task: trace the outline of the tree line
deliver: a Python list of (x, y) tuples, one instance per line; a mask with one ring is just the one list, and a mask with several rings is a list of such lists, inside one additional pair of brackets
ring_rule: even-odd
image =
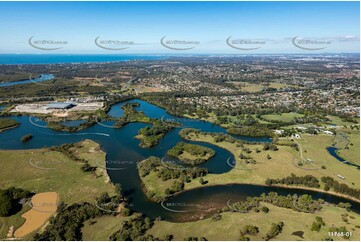
[(153, 237), (153, 236), (150, 238), (146, 236), (144, 236), (147, 230), (151, 228), (153, 226), (153, 222), (148, 218), (141, 215), (138, 216), (122, 223), (120, 230), (119, 230), (110, 236), (110, 240), (115, 241), (130, 241), (153, 240), (158, 240)]
[(298, 211), (313, 213), (313, 212), (318, 211), (322, 209), (323, 200), (313, 200), (311, 196), (306, 194), (300, 196), (296, 195), (288, 195), (286, 196), (280, 195), (275, 192), (271, 192), (267, 194), (263, 193), (258, 197), (247, 197), (246, 201), (240, 201), (232, 204), (222, 209), (222, 212), (232, 211), (235, 212), (247, 213), (252, 211), (259, 212), (260, 210), (266, 213), (268, 212), (268, 209), (260, 208), (260, 203), (262, 202), (269, 203), (276, 206), (293, 210)]
[(311, 175), (301, 176), (296, 176), (295, 174), (291, 173), (291, 176), (279, 179), (275, 179), (267, 178), (265, 182), (266, 185), (270, 186), (279, 184), (291, 186), (294, 185), (302, 185), (308, 187), (316, 188), (320, 188), (320, 184), (318, 179), (315, 177)]
[(107, 212), (100, 209), (94, 205), (89, 203), (75, 204), (68, 206), (62, 202), (57, 209), (57, 215), (49, 220), (49, 222), (45, 229), (42, 233), (36, 233), (33, 238), (34, 240), (41, 241), (72, 241), (81, 240), (82, 236), (81, 229), (85, 220), (101, 216)]
[(325, 183), (325, 185), (324, 190), (327, 191), (331, 189), (329, 188), (333, 188), (334, 191), (338, 193), (344, 194), (359, 199), (360, 195), (360, 190), (358, 189), (352, 188), (345, 184), (341, 183), (340, 183), (333, 178), (329, 176), (325, 177), (323, 177), (322, 176), (321, 181)]

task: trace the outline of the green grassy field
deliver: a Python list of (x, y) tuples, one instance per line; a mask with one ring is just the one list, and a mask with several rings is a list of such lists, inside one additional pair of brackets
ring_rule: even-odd
[[(0, 150), (0, 168), (2, 171), (0, 179), (0, 188), (2, 189), (14, 186), (18, 188), (22, 188), (35, 193), (54, 191), (59, 194), (60, 202), (64, 202), (68, 204), (86, 202), (95, 203), (95, 198), (99, 196), (102, 192), (107, 192), (112, 195), (115, 194), (114, 184), (106, 182), (107, 178), (104, 173), (103, 167), (105, 166), (105, 153), (101, 151), (98, 144), (89, 140), (84, 140), (75, 152), (78, 156), (87, 159), (92, 164), (98, 164), (98, 170), (101, 174), (100, 176), (90, 172), (86, 173), (81, 170), (82, 163), (74, 161), (69, 158), (62, 153), (46, 149), (24, 150), (11, 150), (13, 151)], [(26, 206), (21, 212), (9, 217), (0, 217), (0, 234), (3, 239), (11, 226), (15, 227), (14, 232), (25, 220), (21, 218), (21, 215), (26, 212)]]
[(82, 239), (85, 241), (105, 241), (109, 240), (111, 235), (116, 232), (120, 229), (123, 222), (128, 220), (136, 216), (136, 214), (134, 214), (134, 215), (126, 217), (120, 216), (104, 216), (92, 219), (85, 221), (84, 226), (81, 230), (81, 231), (83, 235)]
[[(355, 123), (345, 121), (341, 120), (343, 119), (337, 116), (333, 116), (329, 115), (326, 117), (328, 118), (332, 121), (329, 122), (338, 126), (342, 126), (346, 125), (347, 126), (351, 125), (355, 125)], [(360, 121), (360, 120), (361, 119), (357, 118), (359, 124)]]
[(18, 126), (19, 125), (21, 124), (16, 121), (12, 119), (8, 118), (0, 118), (0, 133), (5, 130), (8, 129), (14, 128)]
[(275, 121), (289, 122), (293, 121), (294, 118), (299, 117), (304, 117), (304, 115), (299, 113), (291, 112), (291, 113), (273, 114), (266, 115), (262, 115), (262, 118), (270, 122)]
[[(230, 184), (234, 183), (257, 184), (264, 185), (267, 178), (271, 178), (275, 179), (290, 176), (292, 173), (298, 176), (312, 175), (319, 179), (324, 176), (330, 176), (353, 188), (360, 188), (360, 176), (359, 171), (354, 167), (349, 166), (340, 162), (330, 155), (325, 147), (332, 145), (332, 136), (320, 135), (316, 136), (308, 135), (303, 135), (303, 139), (298, 141), (302, 148), (304, 157), (309, 158), (313, 160), (317, 169), (311, 170), (303, 169), (297, 166), (296, 159), (300, 159), (300, 152), (289, 146), (278, 146), (279, 151), (263, 150), (263, 145), (253, 144), (245, 144), (244, 146), (249, 149), (252, 153), (246, 154), (234, 143), (224, 142), (226, 141), (215, 143), (211, 135), (198, 134), (190, 133), (188, 137), (192, 140), (211, 143), (225, 149), (229, 150), (236, 158), (236, 164), (231, 164), (234, 168), (227, 173), (219, 174), (207, 174), (202, 178), (208, 183), (204, 185), (199, 183), (199, 179), (195, 179), (185, 184), (185, 190), (206, 186)], [(164, 189), (171, 187), (171, 180), (164, 182), (158, 177), (155, 172), (151, 172), (148, 176), (142, 178), (144, 184), (147, 190), (153, 192), (159, 196), (164, 196)], [(257, 164), (247, 164), (238, 157), (242, 153), (255, 160)], [(341, 173), (347, 179), (341, 180), (336, 176)], [(227, 162), (228, 157), (224, 157), (220, 162)], [(323, 191), (323, 185), (321, 182), (321, 188), (315, 190)], [(293, 142), (290, 140), (284, 140), (284, 142)], [(320, 169), (324, 165), (327, 169)], [(258, 148), (259, 153), (255, 152)], [(270, 155), (271, 159), (266, 158)], [(332, 188), (329, 192), (332, 192)]]
[(141, 178), (141, 179), (145, 187), (146, 191), (150, 192), (154, 192), (156, 194), (161, 197), (164, 197), (165, 195), (165, 191), (167, 188), (171, 188), (172, 184), (176, 179), (170, 179), (166, 181), (162, 181), (161, 178), (158, 178), (157, 173), (158, 172), (151, 171), (148, 176), (142, 177)]
[[(204, 237), (209, 240), (239, 240), (240, 236), (240, 229), (246, 225), (254, 225), (259, 227), (259, 232), (256, 236), (246, 235), (252, 240), (264, 240), (265, 235), (269, 231), (272, 222), (277, 223), (282, 221), (284, 224), (283, 231), (273, 240), (282, 240), (286, 241), (293, 240), (323, 240), (328, 234), (329, 228), (333, 225), (338, 227), (345, 226), (348, 231), (352, 232), (353, 235), (350, 240), (358, 241), (360, 237), (360, 229), (355, 227), (360, 225), (359, 221), (361, 217), (357, 214), (352, 212), (347, 212), (354, 219), (349, 218), (347, 223), (341, 219), (341, 214), (347, 211), (343, 209), (332, 206), (326, 206), (319, 212), (314, 214), (294, 211), (289, 209), (277, 207), (266, 203), (265, 204), (269, 209), (269, 213), (258, 212), (260, 213), (252, 212), (248, 213), (226, 212), (221, 214), (222, 216), (221, 220), (214, 221), (210, 218), (194, 222), (180, 223), (174, 223), (163, 221), (156, 221), (154, 226), (147, 232), (159, 238), (163, 238), (167, 234), (172, 234), (175, 240), (182, 240), (189, 236)], [(311, 226), (316, 216), (321, 216), (326, 225), (318, 232), (311, 230)], [(303, 238), (291, 234), (296, 231), (304, 231)], [(335, 240), (344, 240), (339, 237), (331, 237)]]
[(326, 176), (330, 176), (334, 177), (339, 174), (345, 177), (345, 180), (339, 180), (339, 182), (344, 183), (351, 187), (356, 188), (360, 188), (360, 175), (359, 171), (354, 167), (344, 164), (340, 162), (329, 154), (326, 148), (333, 144), (333, 136), (321, 135), (315, 135), (317, 136), (309, 135), (302, 135), (302, 139), (298, 141), (302, 146), (304, 153), (304, 158), (309, 158), (315, 161), (316, 163), (325, 165), (327, 169), (317, 171), (318, 174)]
[(265, 89), (266, 88), (273, 88), (277, 89), (289, 87), (295, 87), (297, 86), (276, 82), (263, 82), (259, 83), (243, 82), (230, 82), (240, 89), (241, 91), (250, 92), (259, 92)]
[(183, 163), (190, 164), (199, 164), (205, 162), (215, 155), (215, 151), (213, 149), (199, 145), (186, 143), (184, 142), (178, 142), (174, 147), (169, 150), (168, 150), (167, 154), (170, 156), (175, 157), (182, 161)]
[[(265, 185), (265, 181), (269, 178), (277, 179), (287, 177), (292, 173), (298, 176), (312, 175), (320, 180), (325, 176), (330, 176), (352, 188), (360, 188), (360, 176), (359, 171), (354, 167), (349, 166), (340, 162), (330, 155), (325, 148), (332, 145), (332, 136), (320, 135), (316, 136), (310, 135), (303, 135), (303, 139), (298, 141), (302, 148), (304, 158), (312, 159), (314, 162), (313, 168), (318, 168), (313, 170), (306, 170), (296, 165), (301, 156), (300, 152), (289, 146), (278, 146), (279, 151), (263, 150), (263, 145), (253, 144), (245, 144), (244, 148), (249, 149), (251, 153), (246, 153), (234, 143), (230, 143), (224, 141), (216, 143), (211, 135), (189, 133), (188, 136), (190, 140), (212, 143), (231, 152), (235, 156), (236, 160), (235, 164), (232, 164), (232, 158), (228, 163), (235, 167), (226, 173), (220, 174), (208, 174), (202, 177), (208, 183), (201, 185), (199, 179), (195, 179), (185, 184), (184, 190), (196, 188), (203, 186), (222, 185), (235, 183), (244, 184), (256, 184)], [(153, 171), (147, 176), (142, 178), (145, 188), (159, 196), (164, 196), (164, 190), (171, 187), (171, 179), (164, 183)], [(256, 161), (256, 164), (248, 163), (238, 157), (241, 153)], [(346, 180), (341, 180), (336, 176), (339, 174), (346, 177)], [(321, 187), (319, 189), (313, 188), (313, 190), (323, 191), (324, 184), (320, 183)], [(218, 162), (227, 162), (228, 156), (222, 159)], [(288, 143), (293, 141), (285, 139), (284, 142)], [(323, 165), (327, 169), (320, 169)], [(267, 159), (269, 154), (272, 159)], [(333, 193), (332, 189), (328, 192)]]
[(334, 145), (339, 149), (346, 149), (350, 142), (349, 139), (349, 135), (347, 135), (347, 130), (346, 132), (342, 130), (338, 130), (336, 134), (333, 139)]
[(360, 165), (360, 134), (358, 130), (347, 130), (346, 134), (349, 138), (348, 139), (347, 145), (347, 149), (344, 149), (346, 147), (341, 147), (342, 149), (341, 149), (337, 151), (338, 155), (345, 159), (346, 160), (354, 164)]
[[(317, 168), (321, 168), (323, 164), (327, 169), (309, 170), (302, 169), (296, 166), (294, 160), (300, 158), (300, 152), (288, 146), (278, 146), (279, 151), (264, 151), (261, 145), (246, 144), (245, 148), (251, 149), (251, 153), (246, 155), (257, 161), (256, 164), (245, 164), (239, 157), (243, 150), (234, 144), (227, 142), (220, 142), (216, 143), (210, 135), (206, 135), (200, 134), (197, 136), (190, 134), (190, 139), (193, 140), (211, 143), (225, 149), (229, 150), (236, 158), (235, 168), (228, 172), (223, 174), (208, 174), (203, 178), (209, 182), (205, 185), (212, 185), (236, 183), (261, 184), (265, 184), (266, 178), (283, 178), (288, 176), (292, 173), (298, 176), (312, 175), (320, 179), (322, 176), (329, 176), (339, 179), (336, 177), (342, 170), (342, 175), (347, 178), (339, 182), (344, 183), (353, 188), (360, 188), (360, 172), (354, 167), (349, 166), (340, 162), (330, 155), (325, 148), (332, 145), (332, 136), (320, 135), (316, 136), (308, 135), (303, 135), (303, 139), (297, 141), (303, 146), (304, 157), (309, 158), (315, 161)], [(198, 181), (194, 180), (185, 184), (185, 189), (189, 189), (202, 186)], [(219, 162), (226, 162), (227, 157), (223, 157), (225, 158)], [(271, 155), (271, 159), (267, 159), (267, 155)], [(262, 150), (258, 154), (256, 149)]]
[[(73, 161), (60, 152), (54, 151), (50, 151), (46, 149), (38, 149), (34, 150), (0, 151), (0, 167), (3, 171), (0, 180), (0, 187), (3, 188), (14, 186), (28, 190), (36, 193), (43, 192), (54, 191), (58, 193), (61, 201), (67, 203), (94, 202), (96, 197), (102, 192), (106, 191), (110, 193), (114, 193), (114, 186), (110, 183), (105, 182), (106, 177), (97, 177), (91, 173), (86, 173), (80, 170), (82, 163)], [(79, 150), (83, 151), (79, 156), (87, 157), (91, 161), (103, 162), (105, 166), (105, 153), (99, 150), (99, 145), (92, 141), (87, 140), (82, 143), (83, 147)], [(40, 169), (35, 167), (46, 168)]]

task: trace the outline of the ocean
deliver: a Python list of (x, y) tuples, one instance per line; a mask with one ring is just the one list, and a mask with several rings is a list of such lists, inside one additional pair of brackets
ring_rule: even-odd
[(147, 60), (164, 59), (166, 56), (156, 55), (126, 55), (104, 54), (0, 54), (0, 64), (50, 64), (73, 63), (89, 63), (112, 62), (118, 62), (134, 60)]

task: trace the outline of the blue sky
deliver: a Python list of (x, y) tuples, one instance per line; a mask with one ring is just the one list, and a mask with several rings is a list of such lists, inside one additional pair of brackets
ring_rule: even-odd
[[(84, 53), (115, 54), (161, 54), (165, 53), (180, 54), (194, 53), (217, 54), (291, 53), (326, 52), (359, 52), (360, 22), (359, 2), (154, 2), (0, 2), (0, 53)], [(97, 46), (94, 39), (99, 36), (99, 40), (126, 41), (134, 43), (123, 50), (111, 50)], [(165, 36), (164, 41), (178, 40), (193, 41), (187, 45), (167, 43), (167, 46), (178, 48), (193, 48), (189, 50), (176, 50), (168, 48), (160, 44), (160, 39)], [(62, 41), (67, 42), (62, 44), (49, 44), (38, 42), (34, 45), (42, 48), (35, 48), (28, 44), (30, 36), (32, 41)], [(292, 39), (297, 36), (296, 41), (302, 40), (323, 41), (327, 42), (315, 43), (296, 42), (307, 49), (299, 48), (292, 44)], [(233, 46), (241, 47), (241, 50), (228, 45), (225, 40), (231, 36), (230, 40), (248, 40), (242, 44), (233, 42)], [(121, 45), (108, 45), (103, 43), (99, 45), (113, 49)], [(47, 50), (54, 47), (62, 47), (56, 50)]]

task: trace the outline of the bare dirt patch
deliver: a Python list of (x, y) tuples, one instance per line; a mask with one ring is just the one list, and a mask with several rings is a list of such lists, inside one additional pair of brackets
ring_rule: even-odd
[(58, 196), (56, 192), (45, 192), (43, 193), (39, 193), (33, 196), (31, 202), (32, 209), (22, 215), (22, 217), (26, 219), (25, 223), (21, 227), (15, 231), (14, 236), (19, 238), (25, 236), (30, 233), (38, 229), (45, 224), (48, 219), (55, 214), (57, 208)]

